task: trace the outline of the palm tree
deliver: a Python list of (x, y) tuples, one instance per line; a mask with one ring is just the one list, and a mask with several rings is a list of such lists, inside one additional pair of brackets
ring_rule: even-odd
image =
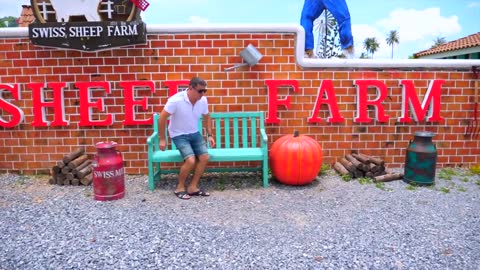
[(434, 43), (430, 49), (432, 49), (444, 44), (447, 43), (445, 37), (437, 37), (434, 41)]
[(393, 59), (393, 49), (395, 45), (395, 44), (399, 44), (399, 35), (397, 30), (391, 30), (389, 33), (388, 37), (387, 37), (386, 41), (389, 46), (391, 46), (391, 59)]
[(378, 49), (380, 45), (375, 37), (371, 37), (373, 38), (367, 38), (365, 39), (363, 44), (365, 49), (367, 50), (367, 54), (369, 51), (371, 54), (372, 59), (373, 59), (373, 55)]

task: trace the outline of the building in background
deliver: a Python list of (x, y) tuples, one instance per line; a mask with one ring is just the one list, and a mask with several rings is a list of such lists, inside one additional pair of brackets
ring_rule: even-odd
[(415, 53), (414, 56), (415, 58), (424, 59), (480, 59), (480, 32), (452, 41), (448, 42), (437, 47)]
[(22, 10), (19, 18), (17, 22), (18, 23), (18, 27), (28, 27), (28, 25), (32, 23), (35, 19), (35, 18), (33, 14), (32, 7), (29, 5), (22, 5)]

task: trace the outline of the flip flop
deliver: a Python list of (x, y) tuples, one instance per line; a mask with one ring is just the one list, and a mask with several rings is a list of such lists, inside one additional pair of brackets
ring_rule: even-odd
[(209, 193), (205, 191), (200, 189), (200, 190), (197, 191), (192, 193), (188, 193), (188, 195), (192, 196), (196, 196), (207, 197), (211, 195)]
[(179, 192), (174, 192), (174, 193), (178, 198), (183, 200), (187, 200), (191, 198), (189, 194), (185, 191), (181, 191)]

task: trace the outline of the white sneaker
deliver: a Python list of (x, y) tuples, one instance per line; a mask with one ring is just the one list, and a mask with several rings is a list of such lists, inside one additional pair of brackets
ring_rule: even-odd
[(351, 46), (346, 49), (342, 50), (342, 52), (348, 60), (349, 59), (354, 59), (355, 57), (354, 47), (352, 46)]

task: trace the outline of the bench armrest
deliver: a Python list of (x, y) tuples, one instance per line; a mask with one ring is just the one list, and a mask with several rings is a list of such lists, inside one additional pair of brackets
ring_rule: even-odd
[(158, 132), (154, 132), (148, 137), (147, 138), (148, 152), (149, 156), (151, 154), (153, 154), (154, 150), (155, 152), (157, 147), (158, 149)]
[(267, 144), (268, 140), (268, 139), (265, 129), (260, 129), (260, 133), (261, 143), (262, 147)]
[(156, 112), (154, 115), (153, 131), (152, 133), (148, 138), (147, 136), (148, 154), (149, 157), (152, 156), (154, 151), (158, 150), (159, 141), (158, 130), (158, 118), (159, 116)]

